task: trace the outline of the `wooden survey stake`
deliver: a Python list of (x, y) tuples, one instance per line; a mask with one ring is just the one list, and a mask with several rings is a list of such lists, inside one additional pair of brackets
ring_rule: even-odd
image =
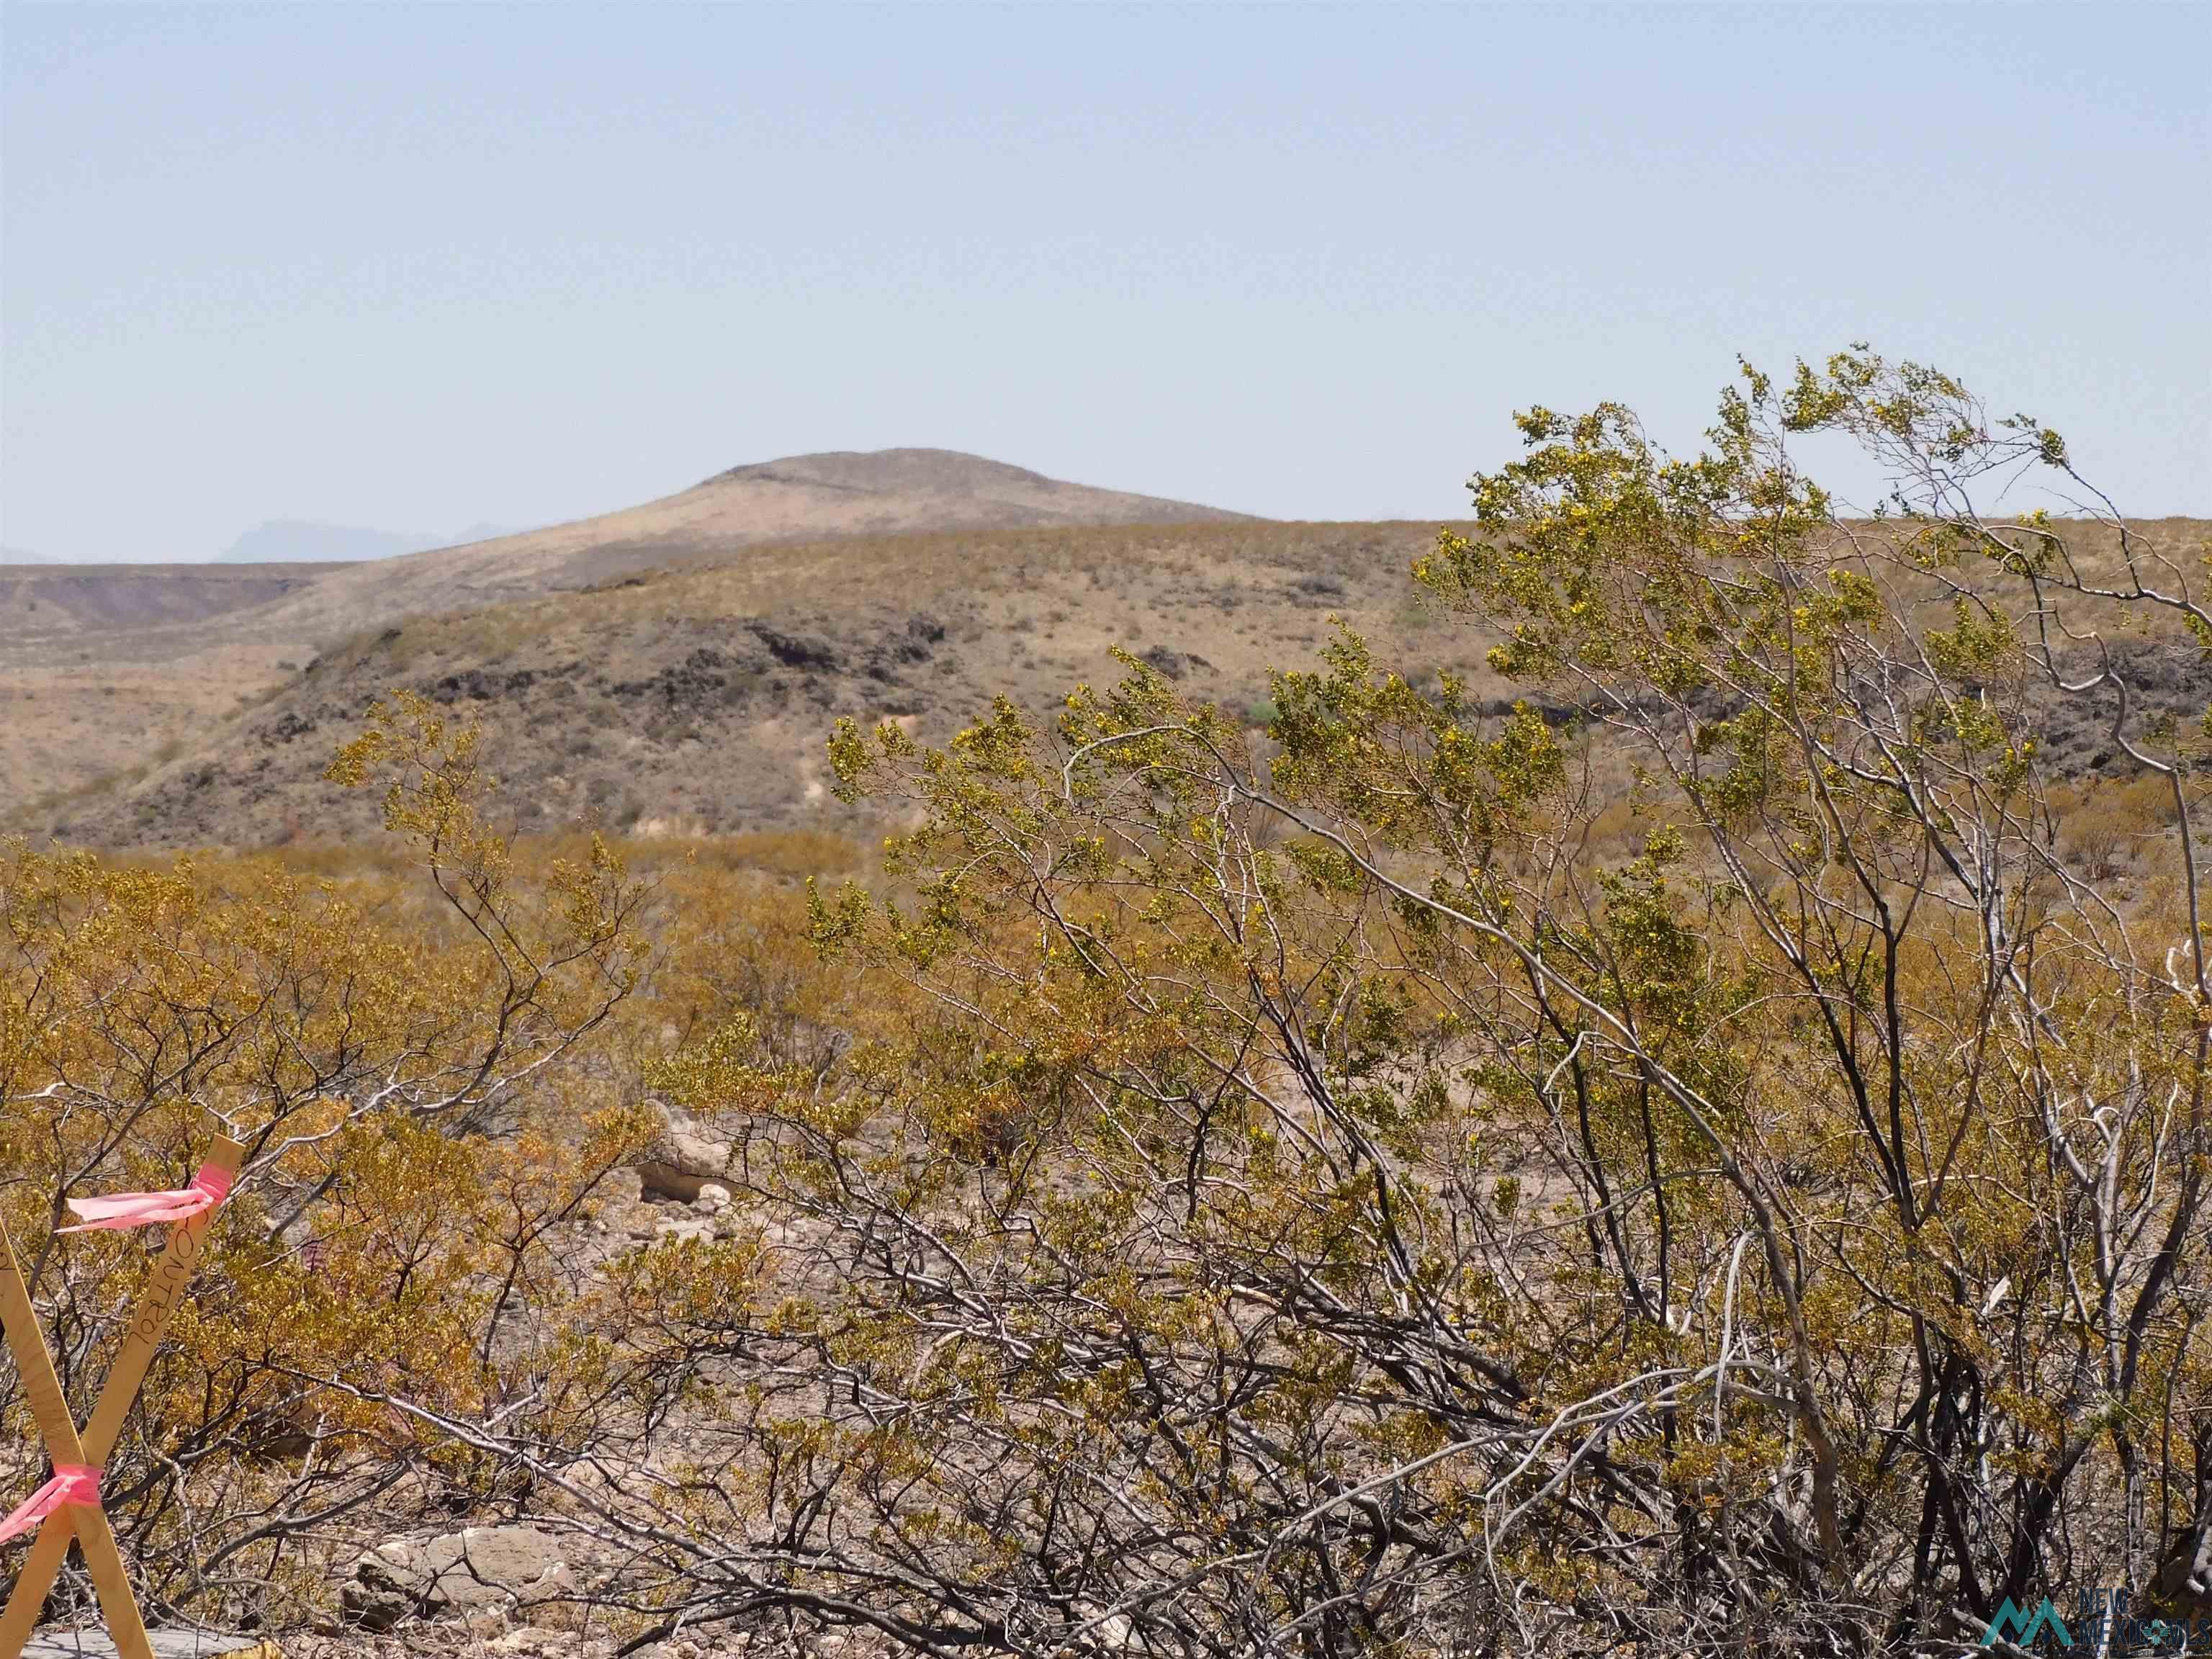
[[(3, 1225), (0, 1224), (0, 1316), (40, 1431), (53, 1464), (100, 1467), (112, 1452), (165, 1332), (199, 1262), (212, 1210), (171, 1224), (167, 1243), (133, 1310), (123, 1345), (81, 1438), (62, 1393), (30, 1296)], [(46, 1516), (0, 1620), (0, 1659), (21, 1659), (73, 1535), (79, 1543), (120, 1659), (156, 1659), (106, 1516), (97, 1505), (70, 1503)], [(243, 1147), (219, 1134), (205, 1162), (222, 1173), (225, 1190), (243, 1161)]]

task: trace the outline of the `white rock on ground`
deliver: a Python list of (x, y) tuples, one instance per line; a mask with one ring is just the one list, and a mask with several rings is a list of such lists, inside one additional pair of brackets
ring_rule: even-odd
[[(732, 1154), (730, 1145), (709, 1138), (691, 1119), (664, 1109), (664, 1127), (635, 1163), (644, 1193), (690, 1203), (698, 1200), (703, 1188), (726, 1175)], [(729, 1188), (720, 1188), (726, 1200)]]
[(571, 1591), (574, 1580), (552, 1535), (531, 1527), (478, 1527), (425, 1540), (392, 1540), (358, 1559), (352, 1577), (341, 1589), (341, 1603), (349, 1619), (371, 1631), (386, 1630), (410, 1616), (430, 1617), (526, 1606)]

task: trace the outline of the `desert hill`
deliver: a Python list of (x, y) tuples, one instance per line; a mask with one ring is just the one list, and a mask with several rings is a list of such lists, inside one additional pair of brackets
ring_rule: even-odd
[[(396, 617), (426, 615), (589, 586), (650, 568), (714, 562), (763, 542), (1027, 526), (1249, 521), (1246, 516), (1200, 505), (1057, 481), (1016, 466), (952, 451), (913, 448), (802, 455), (733, 468), (668, 497), (576, 521), (435, 548), (394, 550), (411, 538), (278, 520), (259, 527), (214, 562), (122, 565), (0, 564), (0, 671), (20, 666), (61, 634), (101, 633), (107, 650), (131, 657), (170, 657), (214, 641), (277, 639), (309, 654), (324, 641)], [(351, 557), (275, 560), (271, 553), (321, 535), (326, 554), (351, 548)], [(159, 632), (178, 623), (191, 626), (189, 637)]]
[[(656, 568), (699, 567), (742, 558), (746, 550), (772, 542), (1026, 526), (1237, 522), (1240, 516), (1206, 507), (1057, 481), (1018, 467), (942, 449), (801, 455), (733, 468), (664, 499), (575, 522), (463, 545), (345, 565), (49, 566), (0, 571), (0, 824), (25, 823), (25, 803), (102, 792), (176, 754), (200, 750), (240, 699), (267, 696), (331, 641), (398, 622), (591, 587)], [(805, 590), (812, 579), (796, 570), (791, 579)]]
[(599, 584), (648, 568), (717, 562), (744, 548), (769, 542), (1050, 526), (1163, 524), (1234, 521), (1243, 516), (1206, 507), (1057, 481), (1012, 465), (944, 449), (893, 449), (805, 455), (733, 468), (670, 496), (592, 518), (457, 547), (408, 555), (342, 572), (257, 617), (255, 625), (322, 639), (386, 619), (474, 607)]
[(1413, 602), (1406, 567), (1435, 534), (1431, 524), (1299, 525), (1226, 521), (1174, 526), (1049, 526), (772, 544), (728, 562), (642, 572), (595, 586), (374, 626), (342, 641), (142, 773), (17, 815), (13, 827), (76, 842), (155, 848), (349, 839), (373, 828), (374, 800), (333, 789), (320, 776), (336, 745), (356, 732), (366, 702), (398, 686), (418, 690), (483, 723), (506, 810), (526, 831), (595, 827), (641, 835), (783, 828), (825, 822), (853, 826), (825, 790), (823, 740), (837, 716), (901, 719), (925, 739), (943, 740), (1003, 692), (1045, 717), (1076, 682), (1108, 683), (1122, 673), (1112, 647), (1137, 653), (1198, 695), (1263, 721), (1269, 665), (1313, 662), (1336, 613), (1401, 659), (1419, 661), (1423, 646), (1480, 660), (1474, 642)]

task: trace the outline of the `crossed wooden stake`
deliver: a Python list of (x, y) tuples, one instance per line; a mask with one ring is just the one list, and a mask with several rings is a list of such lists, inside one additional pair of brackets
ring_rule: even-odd
[[(72, 1419), (46, 1345), (41, 1327), (3, 1225), (0, 1224), (0, 1315), (35, 1419), (56, 1470), (76, 1466), (96, 1471), (112, 1449), (158, 1347), (201, 1257), (211, 1211), (171, 1224), (165, 1248), (137, 1303), (125, 1340), (82, 1437)], [(0, 1659), (20, 1659), (74, 1535), (78, 1540), (108, 1629), (122, 1659), (155, 1658), (109, 1521), (96, 1503), (70, 1502), (46, 1516), (0, 1620)], [(235, 1176), (244, 1153), (240, 1145), (218, 1134), (205, 1163), (221, 1170), (226, 1181)]]

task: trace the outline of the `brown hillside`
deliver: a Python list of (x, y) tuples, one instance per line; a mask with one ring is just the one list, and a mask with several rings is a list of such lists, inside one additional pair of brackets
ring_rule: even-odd
[[(642, 569), (720, 563), (773, 541), (1050, 526), (1236, 522), (1241, 516), (1202, 506), (1060, 482), (1011, 465), (941, 449), (805, 455), (733, 469), (664, 500), (569, 524), (428, 553), (352, 565), (96, 566), (0, 569), (0, 823), (38, 822), (59, 800), (120, 787), (165, 759), (201, 748), (240, 699), (264, 696), (331, 641), (401, 619), (512, 602), (616, 580)], [(799, 592), (812, 580), (804, 569), (789, 571)]]
[(204, 624), (213, 618), (280, 601), (344, 566), (325, 563), (80, 565), (43, 562), (33, 565), (0, 565), (0, 663), (48, 646), (78, 647), (95, 637)]
[(1242, 516), (1203, 506), (1055, 481), (1023, 469), (950, 450), (897, 449), (808, 455), (735, 468), (668, 497), (596, 517), (476, 544), (352, 566), (257, 616), (257, 626), (322, 638), (391, 618), (468, 608), (603, 583), (643, 569), (720, 561), (746, 547), (769, 542), (1060, 525), (1118, 525), (1234, 521)]
[(1115, 645), (1145, 656), (1200, 696), (1251, 712), (1267, 698), (1268, 665), (1312, 662), (1336, 612), (1405, 661), (1423, 662), (1422, 651), (1480, 653), (1415, 602), (1406, 568), (1435, 532), (1429, 524), (1313, 525), (1230, 522), (1177, 526), (1059, 527), (775, 544), (726, 565), (633, 575), (601, 587), (374, 628), (341, 644), (143, 779), (40, 807), (15, 824), (75, 842), (158, 847), (343, 838), (369, 828), (374, 803), (325, 785), (321, 770), (373, 696), (404, 685), (482, 720), (512, 815), (525, 830), (593, 825), (643, 833), (776, 827), (845, 817), (824, 788), (823, 744), (836, 716), (903, 718), (926, 738), (944, 738), (1003, 691), (1046, 714), (1076, 682), (1117, 678)]
[(278, 603), (340, 568), (331, 564), (190, 565), (76, 565), (44, 563), (0, 567), (0, 823), (19, 815), (25, 801), (68, 793), (196, 741), (235, 707), (240, 691), (269, 684), (313, 653), (278, 639), (232, 641), (222, 620)]

